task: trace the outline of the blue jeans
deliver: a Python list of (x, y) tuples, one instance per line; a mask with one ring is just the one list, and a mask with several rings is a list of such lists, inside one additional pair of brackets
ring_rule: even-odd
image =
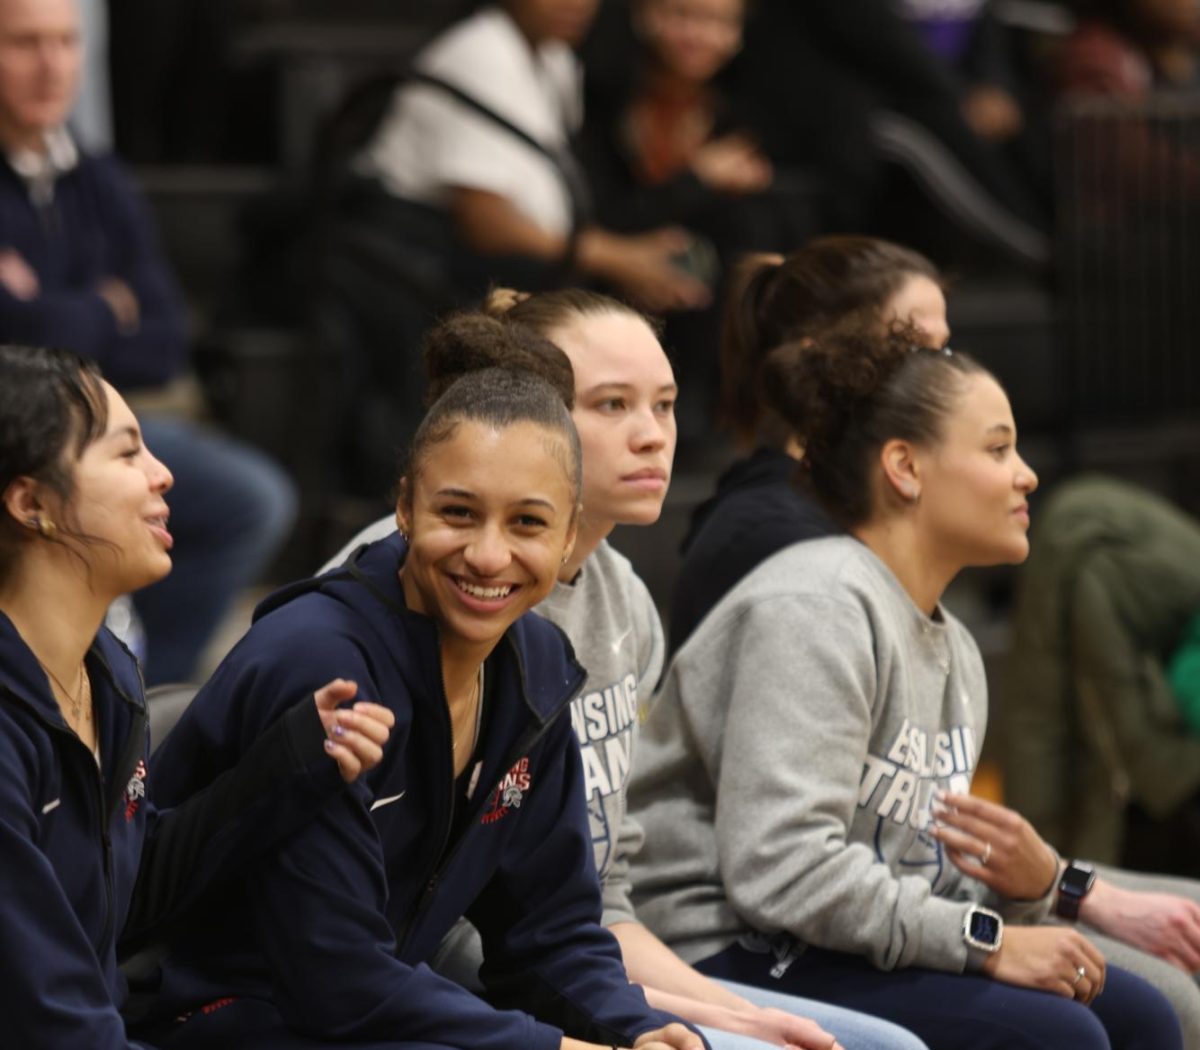
[(700, 963), (696, 968), (710, 976), (816, 999), (882, 1017), (916, 1033), (933, 1050), (1183, 1050), (1179, 1025), (1167, 1000), (1147, 982), (1117, 967), (1108, 967), (1105, 988), (1090, 1007), (1050, 993), (1010, 986), (980, 974), (953, 974), (919, 968), (882, 972), (855, 955), (808, 948), (778, 979), (769, 975), (775, 956), (756, 953), (735, 945)]
[[(723, 986), (760, 1007), (777, 1009), (812, 1020), (836, 1037), (845, 1050), (927, 1050), (924, 1043), (909, 1031), (876, 1017), (825, 1003), (770, 991), (759, 987), (740, 984), (727, 980), (718, 980)], [(768, 1044), (752, 1038), (701, 1026), (702, 1031), (713, 1050), (767, 1050)]]
[(166, 497), (170, 510), (169, 528), (175, 539), (170, 576), (137, 593), (134, 598), (147, 638), (146, 684), (189, 681), (207, 643), (238, 592), (253, 584), (287, 537), (296, 516), (297, 498), (294, 486), (283, 470), (257, 450), (183, 420), (148, 416), (140, 421), (147, 448), (170, 469), (176, 482)]

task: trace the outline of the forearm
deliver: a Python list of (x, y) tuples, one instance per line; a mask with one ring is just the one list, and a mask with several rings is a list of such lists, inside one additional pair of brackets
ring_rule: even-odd
[(527, 218), (504, 197), (491, 192), (459, 187), (451, 196), (451, 209), (459, 234), (470, 248), (484, 255), (508, 255), (525, 256), (549, 262), (561, 259), (567, 250), (568, 238), (563, 234), (546, 231)]
[(652, 1006), (676, 1014), (694, 1023), (719, 1025), (705, 1017), (696, 1016), (694, 1009), (684, 1009), (685, 1005), (697, 1009), (709, 1006), (725, 1009), (751, 1009), (750, 1003), (692, 968), (644, 926), (638, 923), (622, 922), (608, 927), (619, 942), (629, 981), (644, 986), (647, 999)]
[[(1123, 904), (1128, 892), (1117, 887), (1105, 879), (1098, 877), (1091, 890), (1080, 903), (1078, 921), (1119, 940), (1127, 939), (1123, 935), (1125, 924), (1123, 918)], [(1060, 875), (1065, 863), (1060, 866)]]

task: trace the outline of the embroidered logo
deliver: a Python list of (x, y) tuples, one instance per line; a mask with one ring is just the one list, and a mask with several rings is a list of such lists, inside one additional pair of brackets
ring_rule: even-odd
[(482, 824), (490, 824), (499, 820), (508, 813), (510, 809), (519, 809), (524, 799), (525, 793), (530, 790), (531, 782), (528, 757), (524, 757), (514, 764), (489, 795), (486, 808), (481, 820)]
[(137, 812), (146, 793), (145, 782), (147, 771), (144, 761), (139, 759), (136, 769), (127, 784), (125, 791), (125, 818), (127, 822), (131, 822)]

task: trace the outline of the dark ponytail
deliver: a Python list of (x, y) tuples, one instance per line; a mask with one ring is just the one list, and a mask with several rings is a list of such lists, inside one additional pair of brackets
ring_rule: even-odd
[(720, 420), (739, 442), (749, 443), (762, 438), (781, 445), (784, 430), (771, 422), (762, 409), (767, 400), (762, 368), (770, 352), (783, 342), (803, 339), (837, 326), (858, 327), (886, 322), (881, 313), (890, 298), (913, 276), (923, 276), (941, 285), (937, 268), (920, 254), (884, 240), (859, 236), (829, 236), (814, 239), (787, 256), (749, 256), (734, 278), (723, 318), (721, 355), (722, 377)]

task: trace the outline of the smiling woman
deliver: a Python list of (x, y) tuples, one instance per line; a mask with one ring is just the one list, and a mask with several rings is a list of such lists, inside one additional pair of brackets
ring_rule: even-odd
[[(553, 589), (576, 541), (582, 476), (580, 443), (569, 407), (575, 399), (570, 365), (557, 348), (529, 330), (475, 313), (447, 320), (430, 335), (431, 407), (416, 433), (401, 482), (396, 519), (401, 531), (361, 548), (342, 567), (279, 592), (260, 607), (251, 631), (221, 667), (158, 755), (161, 794), (181, 798), (236, 755), (274, 716), (262, 695), (290, 694), (337, 665), (397, 714), (397, 740), (363, 793), (332, 806), (266, 863), (251, 868), (211, 905), (167, 961), (166, 996), (146, 1034), (166, 1047), (241, 1046), (468, 1046), (489, 1049), (581, 1050), (591, 1044), (702, 1050), (702, 1038), (667, 1014), (653, 1009), (625, 976), (617, 943), (595, 920), (600, 908), (580, 754), (568, 710), (585, 677), (561, 631), (529, 611)], [(483, 935), (482, 979), (488, 1003), (427, 967), (447, 931), (467, 913)]]
[[(5, 1016), (5, 1039), (26, 1046), (83, 1046), (121, 1050), (131, 1047), (120, 1014), (127, 988), (117, 969), (118, 939), (146, 937), (233, 866), (256, 856), (309, 817), (341, 785), (326, 754), (335, 758), (345, 781), (378, 760), (393, 715), (371, 704), (336, 710), (356, 693), (353, 683), (334, 682), (310, 695), (290, 693), (275, 728), (239, 763), (173, 811), (159, 809), (148, 792), (148, 719), (139, 670), (129, 652), (101, 625), (108, 605), (120, 595), (164, 577), (171, 567), (167, 503), (172, 476), (145, 446), (131, 410), (93, 366), (71, 353), (7, 345), (0, 349), (0, 851), (0, 981), (15, 997)], [(247, 796), (268, 800), (266, 811), (246, 810)]]

